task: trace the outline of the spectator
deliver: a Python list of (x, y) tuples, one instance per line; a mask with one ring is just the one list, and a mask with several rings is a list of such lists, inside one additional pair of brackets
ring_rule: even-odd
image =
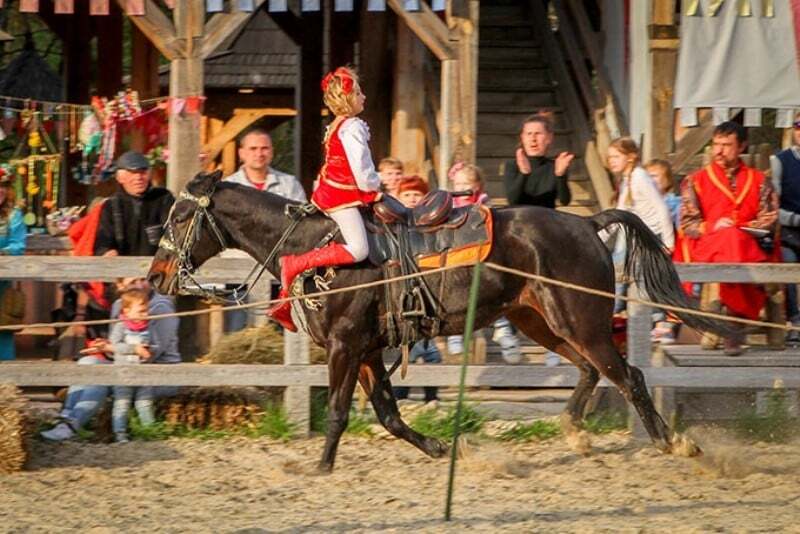
[[(410, 176), (400, 179), (397, 189), (397, 198), (407, 208), (414, 208), (430, 190), (428, 184), (420, 176)], [(427, 340), (418, 341), (410, 350), (409, 360), (412, 364), (420, 359), (427, 364), (439, 364), (442, 360), (441, 355), (432, 340)], [(438, 400), (438, 387), (424, 387), (424, 399), (426, 403)], [(404, 399), (408, 398), (410, 387), (396, 387), (394, 390), (396, 399)]]
[(680, 196), (676, 193), (677, 189), (675, 180), (671, 165), (668, 161), (659, 159), (652, 159), (646, 164), (645, 169), (648, 174), (654, 182), (668, 209), (674, 227), (679, 227)]
[[(180, 361), (176, 346), (161, 350), (162, 344), (177, 343), (168, 323), (144, 320), (149, 310), (150, 292), (143, 289), (132, 289), (121, 294), (119, 307), (121, 321), (112, 326), (109, 340), (113, 353), (114, 363), (176, 363)], [(129, 409), (133, 400), (141, 425), (148, 426), (156, 421), (152, 402), (158, 397), (174, 395), (178, 389), (174, 387), (147, 387), (113, 386), (114, 399), (112, 413), (112, 428), (117, 442), (128, 442), (127, 426)]]
[[(674, 231), (667, 207), (654, 182), (639, 165), (639, 151), (634, 141), (629, 138), (618, 138), (609, 145), (607, 160), (609, 170), (618, 177), (617, 208), (635, 213), (659, 238), (666, 248), (671, 249), (674, 245)], [(624, 262), (625, 254), (625, 235), (620, 231), (611, 233), (602, 232), (602, 235), (611, 237), (607, 241), (612, 249), (612, 254), (617, 272)], [(615, 293), (624, 296), (627, 292), (627, 282), (618, 281)], [(625, 302), (619, 298), (615, 304), (615, 314), (625, 310)]]
[[(489, 197), (484, 191), (484, 182), (479, 168), (471, 164), (457, 163), (447, 172), (454, 192), (473, 191), (470, 196), (454, 196), (454, 206), (458, 207), (466, 205), (488, 203)], [(501, 354), (504, 361), (510, 364), (520, 363), (521, 359), (520, 343), (511, 324), (504, 316), (494, 322), (492, 339), (501, 346)], [(456, 335), (447, 337), (447, 347), (450, 354), (463, 354), (463, 336)], [(545, 361), (547, 366), (557, 366), (560, 362), (560, 357), (554, 353), (548, 353)]]
[[(242, 164), (236, 172), (224, 178), (226, 181), (268, 192), (302, 203), (307, 202), (307, 197), (301, 185), (295, 176), (276, 170), (270, 166), (274, 157), (274, 151), (271, 137), (268, 132), (260, 128), (256, 127), (247, 130), (240, 136), (238, 154)], [(224, 316), (225, 323), (224, 327), (226, 332), (234, 332), (244, 329), (248, 322), (248, 309), (239, 309), (226, 312)], [(250, 257), (246, 252), (230, 249), (222, 252), (221, 257)], [(236, 286), (227, 286), (231, 289)]]
[(550, 117), (542, 112), (527, 117), (521, 127), (519, 137), (520, 142), (515, 154), (515, 159), (506, 162), (504, 176), (506, 194), (509, 205), (531, 205), (555, 208), (556, 198), (563, 205), (568, 205), (572, 199), (568, 184), (568, 168), (575, 155), (568, 152), (560, 152), (556, 158), (546, 157), (554, 138), (553, 129)]
[[(0, 178), (0, 255), (23, 255), (26, 244), (26, 228), (21, 210), (15, 207), (15, 194), (9, 174), (3, 174)], [(15, 360), (15, 348), (13, 331), (1, 331), (0, 336), (0, 360)], [(0, 298), (11, 286), (10, 281), (0, 281)]]
[[(770, 181), (759, 171), (744, 165), (739, 156), (747, 147), (747, 131), (733, 120), (717, 125), (712, 135), (712, 163), (684, 180), (681, 186), (681, 213), (679, 241), (675, 251), (675, 261), (733, 263), (769, 261), (772, 254), (760, 248), (757, 236), (772, 234), (778, 215), (778, 199)], [(762, 288), (749, 284), (719, 284), (719, 299), (732, 316), (757, 319), (767, 297)], [(741, 354), (743, 340), (739, 335), (724, 339), (725, 354), (732, 356)], [(704, 348), (713, 348), (717, 341), (703, 343)]]
[[(52, 429), (41, 432), (41, 436), (51, 441), (61, 441), (74, 437), (79, 430), (85, 426), (102, 407), (110, 391), (108, 386), (87, 385), (87, 386), (70, 386), (59, 417), (59, 421)], [(178, 363), (181, 359), (178, 349), (178, 331), (179, 319), (175, 317), (150, 320), (148, 326), (154, 338), (158, 340), (158, 345), (150, 347), (150, 362), (155, 363)], [(148, 315), (155, 315), (175, 313), (175, 305), (171, 298), (158, 294), (151, 290), (148, 282), (140, 278), (121, 279), (117, 287), (121, 294), (129, 290), (140, 290), (149, 294)], [(112, 362), (105, 356), (112, 353), (112, 346), (108, 341), (98, 340), (84, 352), (91, 353), (78, 360), (79, 365), (108, 364)], [(113, 319), (120, 315), (122, 302), (119, 298), (112, 306), (111, 313)], [(168, 394), (171, 388), (153, 388), (154, 397)]]
[(399, 184), (403, 176), (404, 168), (403, 164), (399, 159), (388, 157), (383, 159), (379, 162), (378, 169), (381, 181), (381, 188), (383, 192), (392, 196), (396, 197)]
[(151, 187), (148, 161), (140, 152), (128, 151), (118, 158), (115, 164), (115, 177), (121, 188), (103, 204), (94, 245), (94, 255), (99, 256), (152, 256), (157, 251), (163, 228), (174, 200), (172, 194), (164, 188)]
[[(770, 157), (772, 181), (773, 186), (779, 198), (778, 220), (781, 226), (780, 233), (782, 258), (785, 263), (797, 263), (800, 259), (800, 114), (797, 114), (793, 126), (793, 146)], [(786, 309), (787, 317), (793, 326), (800, 326), (800, 311), (798, 307), (797, 284), (789, 284), (786, 288)], [(786, 341), (792, 344), (800, 344), (800, 332), (792, 331), (787, 334)]]

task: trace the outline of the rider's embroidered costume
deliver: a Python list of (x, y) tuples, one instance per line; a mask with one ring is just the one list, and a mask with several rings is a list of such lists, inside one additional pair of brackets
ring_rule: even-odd
[[(773, 230), (777, 216), (777, 198), (770, 182), (761, 172), (740, 162), (737, 168), (728, 173), (720, 165), (713, 163), (684, 180), (681, 186), (681, 222), (674, 254), (674, 261), (734, 263), (781, 261), (769, 255), (760, 247), (756, 238), (742, 228)], [(720, 300), (734, 315), (757, 319), (766, 297), (764, 291), (757, 285), (724, 283), (720, 285)], [(725, 216), (733, 221), (732, 227), (714, 229), (717, 222)]]
[[(282, 288), (280, 298), (288, 296), (288, 288), (297, 275), (310, 268), (351, 264), (367, 259), (368, 251), (366, 229), (358, 207), (374, 202), (380, 195), (380, 177), (375, 170), (368, 144), (370, 133), (365, 122), (350, 115), (338, 115), (327, 129), (324, 141), (325, 160), (318, 176), (318, 184), (310, 200), (338, 224), (345, 244), (336, 243), (296, 256), (284, 256), (280, 258)], [(361, 93), (353, 72), (345, 68), (340, 68), (324, 77), (322, 84), (322, 90), (328, 94), (330, 82), (335, 78), (340, 91), (344, 96), (360, 98)], [(268, 315), (290, 331), (297, 331), (291, 316), (291, 307), (289, 301), (270, 308)]]

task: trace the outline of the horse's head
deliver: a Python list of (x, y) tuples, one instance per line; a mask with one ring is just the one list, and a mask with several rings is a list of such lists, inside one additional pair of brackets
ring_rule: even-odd
[(164, 294), (176, 294), (199, 266), (225, 248), (227, 234), (213, 214), (214, 202), (213, 196), (222, 173), (218, 171), (210, 174), (200, 173), (187, 184), (172, 207), (164, 227), (164, 233), (152, 262), (147, 278), (158, 291)]

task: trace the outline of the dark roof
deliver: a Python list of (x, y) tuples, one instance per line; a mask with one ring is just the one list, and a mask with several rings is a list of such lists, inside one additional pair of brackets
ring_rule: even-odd
[(61, 101), (63, 97), (62, 90), (63, 82), (59, 75), (54, 72), (46, 61), (36, 51), (30, 38), (28, 38), (24, 48), (0, 73), (0, 94), (13, 97), (47, 101)]
[[(256, 11), (238, 34), (233, 36), (215, 53), (204, 62), (204, 85), (206, 89), (248, 88), (263, 89), (294, 89), (298, 57), (298, 48), (294, 43), (275, 23), (264, 9)], [(163, 87), (168, 84), (169, 72), (166, 68), (160, 75), (160, 82)]]

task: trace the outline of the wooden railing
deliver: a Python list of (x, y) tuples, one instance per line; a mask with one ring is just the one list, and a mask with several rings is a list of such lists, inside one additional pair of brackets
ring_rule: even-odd
[[(63, 386), (77, 384), (218, 386), (230, 385), (286, 386), (284, 401), (288, 413), (301, 432), (308, 430), (310, 411), (310, 387), (327, 385), (327, 367), (319, 365), (309, 365), (308, 336), (286, 333), (283, 365), (220, 365), (180, 364), (165, 366), (74, 365), (64, 362), (0, 363), (0, 381), (26, 386)], [(652, 348), (650, 338), (650, 311), (640, 306), (631, 310), (628, 334), (628, 359), (643, 369), (650, 386), (658, 387), (743, 388), (770, 388), (778, 378), (789, 388), (800, 388), (800, 368), (775, 367), (677, 368), (652, 368)], [(146, 275), (151, 258), (135, 257), (95, 258), (60, 256), (24, 256), (20, 257), (0, 257), (0, 279), (43, 281), (114, 280), (121, 277)], [(574, 387), (578, 378), (578, 370), (570, 366), (547, 368), (536, 366), (479, 365), (468, 368), (467, 386), (540, 387)], [(800, 264), (677, 264), (677, 269), (682, 280), (701, 282), (731, 282), (776, 284), (797, 283), (800, 279)], [(458, 384), (458, 366), (439, 365), (435, 366), (412, 366), (405, 381), (395, 374), (393, 384), (415, 386), (454, 386)], [(253, 260), (238, 259), (212, 259), (200, 270), (199, 279), (205, 282), (232, 283), (241, 282), (250, 271)]]

